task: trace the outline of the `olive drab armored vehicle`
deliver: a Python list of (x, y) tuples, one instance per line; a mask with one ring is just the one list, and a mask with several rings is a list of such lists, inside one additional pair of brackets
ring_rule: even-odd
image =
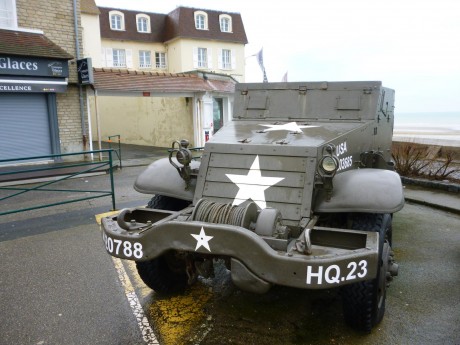
[(174, 141), (168, 158), (155, 161), (138, 178), (134, 185), (137, 191), (154, 195), (147, 208), (124, 209), (115, 217), (104, 218), (102, 222), (103, 236), (108, 253), (116, 257), (136, 261), (139, 275), (148, 286), (159, 293), (179, 292), (195, 281), (198, 276), (209, 277), (213, 275), (213, 264), (219, 259), (226, 264), (235, 285), (241, 289), (262, 294), (275, 284), (306, 289), (340, 288), (345, 321), (356, 329), (367, 331), (381, 321), (385, 308), (386, 289), (399, 270), (392, 253), (392, 214), (403, 208), (404, 200), (400, 178), (394, 170), (390, 152), (394, 117), (394, 90), (382, 87), (381, 81), (368, 82), (309, 82), (238, 84), (234, 95), (233, 120), (223, 126), (201, 150), (190, 148), (187, 140)]

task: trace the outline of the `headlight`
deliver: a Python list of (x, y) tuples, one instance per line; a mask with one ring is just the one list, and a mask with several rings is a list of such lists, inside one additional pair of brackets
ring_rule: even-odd
[(323, 157), (320, 163), (320, 165), (323, 171), (330, 174), (335, 172), (336, 171), (338, 167), (338, 163), (336, 159), (334, 157), (330, 156), (326, 156), (324, 157)]

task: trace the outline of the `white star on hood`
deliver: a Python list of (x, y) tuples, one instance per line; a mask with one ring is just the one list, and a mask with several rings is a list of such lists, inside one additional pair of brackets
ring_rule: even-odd
[(238, 205), (249, 199), (251, 199), (262, 209), (266, 208), (265, 194), (264, 191), (284, 179), (285, 178), (269, 177), (265, 177), (261, 176), (261, 171), (259, 165), (259, 156), (257, 156), (251, 166), (247, 175), (242, 175), (226, 174), (226, 176), (240, 188), (234, 200), (233, 205)]
[(304, 125), (300, 125), (300, 126), (295, 122), (289, 122), (291, 123), (287, 123), (280, 125), (267, 125), (261, 124), (261, 126), (270, 127), (270, 128), (264, 130), (264, 132), (283, 130), (285, 130), (291, 132), (298, 133), (302, 133), (302, 129), (305, 128), (312, 128), (317, 127), (319, 126)]
[(203, 227), (202, 227), (200, 232), (197, 236), (197, 234), (190, 234), (197, 240), (197, 244), (195, 250), (195, 251), (199, 249), (202, 246), (209, 251), (211, 251), (208, 242), (214, 237), (212, 236), (208, 236), (206, 235)]

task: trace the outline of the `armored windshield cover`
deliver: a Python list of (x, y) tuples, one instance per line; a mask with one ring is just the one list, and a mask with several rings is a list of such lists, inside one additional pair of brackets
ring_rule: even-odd
[[(380, 100), (382, 84), (379, 80), (369, 82), (307, 82), (240, 84), (236, 86), (234, 108), (234, 119), (278, 119), (286, 121), (288, 119), (305, 119), (352, 120), (373, 119), (379, 102), (385, 100)], [(394, 91), (389, 89), (388, 96), (392, 96)]]

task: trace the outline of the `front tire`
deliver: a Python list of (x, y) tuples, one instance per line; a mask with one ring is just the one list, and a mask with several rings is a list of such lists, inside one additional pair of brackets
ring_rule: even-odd
[(159, 294), (168, 294), (179, 293), (185, 290), (187, 283), (186, 265), (185, 261), (175, 256), (179, 254), (174, 251), (170, 251), (152, 260), (141, 262), (136, 262), (138, 274), (147, 286)]
[(391, 255), (390, 238), (392, 232), (391, 225), (392, 217), (388, 214), (354, 214), (352, 221), (352, 228), (356, 230), (362, 230), (379, 232), (379, 252), (377, 277), (372, 280), (360, 282), (344, 286), (341, 290), (343, 305), (343, 312), (346, 323), (353, 328), (360, 331), (368, 332), (382, 320), (385, 312), (386, 290), (389, 274), (389, 264), (392, 259)]
[[(186, 288), (188, 281), (186, 269), (186, 262), (179, 252), (171, 250), (160, 256), (148, 261), (136, 262), (137, 270), (139, 275), (146, 285), (155, 291), (160, 294), (169, 294), (182, 292)], [(155, 195), (150, 201), (146, 207), (164, 210), (177, 211), (181, 210), (188, 206), (190, 202), (185, 200), (177, 199), (161, 195)]]

